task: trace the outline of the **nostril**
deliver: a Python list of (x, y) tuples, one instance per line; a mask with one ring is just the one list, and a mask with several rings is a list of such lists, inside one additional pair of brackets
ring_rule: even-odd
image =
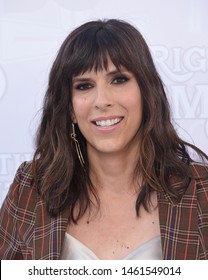
[(96, 104), (95, 106), (97, 109), (104, 110), (107, 108), (111, 107), (113, 105), (111, 104)]

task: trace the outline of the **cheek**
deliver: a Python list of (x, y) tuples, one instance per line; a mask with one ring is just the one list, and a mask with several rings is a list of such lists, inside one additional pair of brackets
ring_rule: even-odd
[(132, 92), (132, 94), (128, 94), (122, 101), (122, 104), (123, 102), (124, 106), (127, 106), (129, 110), (136, 111), (137, 113), (141, 112), (142, 108), (142, 100), (141, 95), (137, 90), (136, 92)]
[(129, 98), (128, 102), (129, 108), (128, 108), (131, 120), (133, 119), (134, 124), (138, 123), (137, 122), (141, 123), (143, 114), (143, 110), (142, 101), (141, 95), (137, 92)]
[(89, 105), (87, 101), (87, 98), (83, 97), (84, 98), (73, 98), (72, 101), (74, 116), (76, 120), (76, 122), (78, 122), (80, 118), (85, 118), (87, 113), (89, 110)]
[(132, 98), (132, 102), (133, 106), (137, 107), (138, 110), (139, 108), (141, 112), (142, 106), (142, 98), (140, 90), (135, 90), (135, 91)]

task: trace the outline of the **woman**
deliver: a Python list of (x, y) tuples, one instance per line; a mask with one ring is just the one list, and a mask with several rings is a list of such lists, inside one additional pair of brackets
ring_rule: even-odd
[[(141, 34), (131, 25), (122, 21), (113, 19), (104, 21), (94, 21), (84, 24), (73, 31), (66, 39), (62, 45), (51, 69), (48, 87), (45, 97), (42, 120), (37, 135), (37, 148), (32, 162), (23, 163), (18, 170), (1, 210), (0, 223), (0, 255), (2, 259), (208, 259), (208, 169), (206, 163), (208, 157), (196, 147), (181, 140), (171, 124), (169, 107), (162, 82), (156, 70), (149, 50)], [(190, 157), (188, 148), (194, 149), (205, 163), (196, 164)]]

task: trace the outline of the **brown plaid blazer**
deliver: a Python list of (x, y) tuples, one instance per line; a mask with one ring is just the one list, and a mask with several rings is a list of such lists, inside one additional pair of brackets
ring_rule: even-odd
[[(23, 163), (19, 168), (5, 200), (2, 206), (0, 214), (0, 259), (31, 259), (54, 260), (59, 259), (61, 249), (68, 221), (68, 212), (66, 211), (55, 218), (51, 218), (47, 213), (43, 202), (37, 192), (35, 186), (31, 184), (32, 179), (31, 172), (31, 163)], [(188, 259), (208, 259), (208, 181), (207, 177), (208, 173), (208, 169), (198, 164), (193, 164), (191, 168), (196, 177), (191, 182), (186, 192), (182, 197), (180, 202), (173, 202), (168, 194), (160, 195), (159, 200), (159, 210), (161, 234), (161, 239), (163, 254), (163, 258), (167, 260)], [(199, 177), (206, 177), (206, 179), (199, 179)]]

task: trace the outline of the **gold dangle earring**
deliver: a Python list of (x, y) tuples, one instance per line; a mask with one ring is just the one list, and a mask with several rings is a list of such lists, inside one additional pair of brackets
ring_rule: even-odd
[(72, 140), (74, 141), (77, 154), (80, 162), (82, 166), (83, 167), (84, 167), (84, 163), (85, 164), (83, 156), (81, 150), (78, 140), (76, 139), (76, 135), (75, 130), (74, 123), (72, 123), (72, 131), (71, 136), (70, 134)]

